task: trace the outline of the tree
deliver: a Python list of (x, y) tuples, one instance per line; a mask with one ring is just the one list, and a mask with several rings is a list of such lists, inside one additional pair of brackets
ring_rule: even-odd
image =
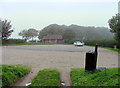
[(2, 21), (1, 19), (0, 22), (0, 39), (4, 40), (8, 39), (11, 34), (12, 34), (13, 30), (11, 29), (12, 27), (11, 22), (7, 20)]
[(120, 14), (118, 14), (120, 13), (116, 14), (116, 16), (114, 16), (108, 21), (109, 25), (109, 27), (112, 29), (110, 30), (113, 34), (114, 33), (116, 41), (118, 42), (118, 46), (120, 49), (120, 44), (119, 46), (120, 42)]
[(42, 36), (47, 36), (48, 34), (52, 35), (56, 34), (61, 35), (63, 34), (64, 28), (56, 24), (52, 24), (46, 27), (42, 30), (39, 32), (38, 38), (41, 39), (44, 37)]
[(32, 28), (28, 30), (29, 35), (32, 39), (33, 42), (33, 38), (38, 36), (38, 31), (35, 29)]
[(64, 38), (65, 42), (69, 42), (72, 41), (73, 38), (74, 40), (75, 36), (75, 32), (74, 31), (70, 29), (66, 29), (63, 34), (63, 40)]
[(38, 35), (38, 31), (34, 29), (30, 28), (32, 29), (24, 30), (22, 30), (19, 34), (20, 37), (21, 35), (23, 39), (24, 38), (26, 40), (31, 39), (31, 37), (33, 42), (33, 38), (37, 36)]
[(23, 36), (21, 37), (27, 41), (29, 38), (30, 40), (30, 33), (29, 35), (28, 30), (22, 30), (19, 34), (19, 36)]

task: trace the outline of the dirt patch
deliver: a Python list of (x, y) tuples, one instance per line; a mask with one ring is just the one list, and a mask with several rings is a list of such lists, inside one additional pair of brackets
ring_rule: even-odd
[(10, 86), (26, 86), (27, 83), (31, 83), (32, 79), (36, 76), (39, 71), (38, 69), (32, 69), (27, 75), (19, 79), (14, 83)]

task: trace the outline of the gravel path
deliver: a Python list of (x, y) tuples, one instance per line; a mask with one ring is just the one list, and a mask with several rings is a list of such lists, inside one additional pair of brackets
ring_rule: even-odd
[[(27, 45), (23, 46), (6, 46), (2, 47), (2, 64), (14, 64), (12, 65), (20, 64), (29, 66), (33, 68), (31, 73), (27, 75), (27, 76), (23, 78), (19, 81), (12, 85), (15, 86), (25, 86), (26, 83), (31, 82), (31, 81), (40, 69), (41, 70), (47, 68), (55, 68), (59, 70), (61, 74), (61, 80), (68, 86), (72, 85), (71, 84), (70, 78), (70, 74), (69, 73), (71, 68), (84, 68), (85, 64), (85, 56), (86, 52), (90, 50), (94, 50), (94, 47), (82, 46), (84, 47), (76, 47), (72, 45)], [(98, 51), (98, 56), (97, 67), (108, 67), (106, 68), (113, 67), (118, 67), (118, 54), (119, 53), (115, 52), (105, 49), (99, 48)]]

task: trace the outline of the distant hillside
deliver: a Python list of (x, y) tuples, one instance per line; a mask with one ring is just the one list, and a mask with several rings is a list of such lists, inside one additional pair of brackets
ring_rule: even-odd
[(62, 35), (64, 31), (64, 30), (69, 29), (73, 30), (76, 34), (75, 40), (90, 39), (113, 39), (113, 35), (108, 28), (104, 27), (88, 27), (75, 25), (73, 24), (69, 26), (64, 25), (52, 24), (48, 26), (43, 29), (40, 33), (40, 38), (41, 38), (46, 35), (49, 34), (61, 34)]

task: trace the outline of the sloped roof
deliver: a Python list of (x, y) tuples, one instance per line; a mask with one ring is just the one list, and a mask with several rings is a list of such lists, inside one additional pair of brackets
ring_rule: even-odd
[(63, 35), (46, 35), (48, 36), (43, 36), (43, 39), (63, 39), (62, 36)]

